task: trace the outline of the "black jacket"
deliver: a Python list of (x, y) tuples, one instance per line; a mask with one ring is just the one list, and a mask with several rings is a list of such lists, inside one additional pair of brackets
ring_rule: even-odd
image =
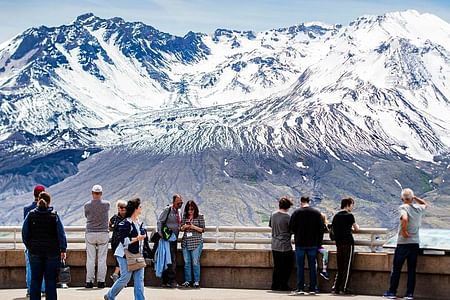
[(323, 239), (324, 227), (320, 212), (317, 209), (309, 207), (305, 207), (303, 208), (299, 208), (295, 210), (291, 217), (289, 224), (290, 231), (294, 234), (295, 238), (295, 245), (298, 247), (320, 247)]
[[(128, 217), (118, 224), (118, 239), (120, 243), (124, 244), (126, 238), (131, 239), (138, 236), (138, 232), (136, 228), (132, 223)], [(140, 234), (145, 236), (143, 248), (145, 258), (150, 254), (146, 253), (149, 251), (151, 252), (150, 247), (148, 243), (148, 237), (147, 232), (142, 222), (139, 227)], [(139, 242), (136, 242), (128, 244), (128, 251), (135, 254), (139, 253)]]

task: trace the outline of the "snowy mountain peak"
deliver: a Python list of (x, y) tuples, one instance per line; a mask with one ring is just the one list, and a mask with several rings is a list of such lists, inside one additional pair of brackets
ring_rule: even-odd
[[(330, 25), (315, 22), (262, 32), (218, 29), (211, 35), (190, 32), (181, 37), (162, 32), (141, 22), (127, 22), (121, 18), (101, 19), (90, 13), (79, 16), (72, 24), (50, 28), (44, 26), (27, 30), (0, 49), (0, 136), (5, 140), (15, 132), (44, 133), (55, 141), (50, 148), (68, 144), (67, 136), (77, 137), (74, 145), (97, 145), (103, 147), (121, 143), (182, 152), (201, 151), (210, 147), (241, 149), (245, 144), (255, 151), (277, 152), (281, 149), (325, 149), (334, 156), (349, 152), (367, 152), (394, 153), (431, 161), (434, 155), (447, 151), (450, 143), (447, 137), (450, 90), (448, 79), (450, 75), (450, 51), (449, 24), (428, 14), (407, 11), (379, 16), (365, 16), (358, 18), (348, 26)], [(163, 120), (158, 116), (174, 109), (178, 112)], [(170, 139), (185, 140), (174, 148)], [(306, 139), (313, 142), (293, 143)], [(408, 141), (404, 136), (414, 136)]]

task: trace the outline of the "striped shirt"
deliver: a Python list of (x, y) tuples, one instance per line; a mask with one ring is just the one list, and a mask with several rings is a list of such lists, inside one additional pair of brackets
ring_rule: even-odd
[[(202, 233), (199, 232), (195, 230), (188, 230), (190, 231), (185, 231), (182, 238), (182, 248), (186, 248), (191, 251), (196, 249), (199, 245), (199, 244), (203, 242)], [(191, 220), (191, 224), (204, 229), (205, 227), (205, 223), (204, 216), (200, 214), (199, 214), (197, 218)], [(183, 218), (181, 222), (181, 226), (185, 225), (189, 220), (186, 216), (183, 216)], [(192, 233), (192, 235), (188, 236), (188, 233)]]

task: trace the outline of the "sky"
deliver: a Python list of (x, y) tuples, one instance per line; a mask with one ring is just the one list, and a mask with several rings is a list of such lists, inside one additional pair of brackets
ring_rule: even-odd
[(0, 43), (9, 39), (31, 27), (36, 27), (41, 25), (54, 26), (69, 24), (79, 15), (90, 12), (101, 18), (121, 17), (128, 21), (141, 21), (156, 28), (161, 31), (182, 36), (189, 31), (211, 33), (218, 28), (260, 31), (291, 26), (305, 22), (318, 21), (330, 24), (341, 24), (346, 25), (358, 17), (364, 15), (379, 15), (389, 12), (410, 9), (414, 9), (422, 13), (428, 12), (437, 15), (450, 24), (450, 0), (379, 0), (375, 1), (359, 0), (95, 0), (0, 0)]

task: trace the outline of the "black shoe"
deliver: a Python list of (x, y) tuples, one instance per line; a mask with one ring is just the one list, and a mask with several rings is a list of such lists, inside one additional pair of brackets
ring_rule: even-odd
[(92, 282), (86, 282), (85, 287), (86, 288), (93, 288), (94, 286)]
[(97, 282), (97, 288), (101, 289), (105, 288), (105, 282)]

